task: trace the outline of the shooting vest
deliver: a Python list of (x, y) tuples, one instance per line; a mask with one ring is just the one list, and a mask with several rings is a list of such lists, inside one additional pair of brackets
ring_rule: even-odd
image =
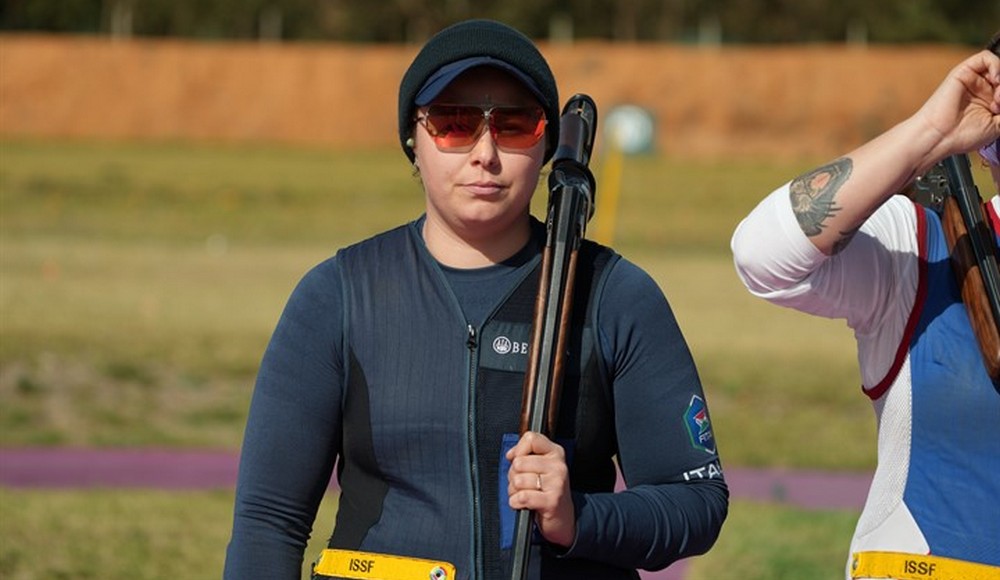
[(927, 220), (927, 293), (911, 343), (913, 432), (911, 442), (911, 466), (904, 497), (933, 554), (1000, 566), (1000, 395), (987, 375), (950, 261), (949, 253), (939, 216), (925, 209)]
[(1000, 402), (1000, 395), (987, 374), (956, 282), (939, 216), (930, 210), (917, 205), (917, 230), (920, 243), (920, 278), (914, 308), (892, 373), (869, 393), (880, 412), (879, 466), (852, 547), (852, 553), (877, 550), (937, 556), (1000, 566)]
[[(343, 279), (345, 314), (344, 359), (347, 372), (338, 471), (341, 493), (336, 525), (328, 547), (447, 561), (456, 566), (458, 579), (508, 578), (513, 515), (506, 503), (506, 470), (501, 457), (518, 433), (531, 323), (540, 274), (540, 254), (522, 266), (519, 280), (479, 329), (469, 325), (440, 267), (426, 249), (415, 221), (338, 252)], [(574, 492), (612, 492), (617, 478), (613, 457), (617, 452), (612, 394), (596, 341), (594, 309), (604, 278), (618, 254), (585, 240), (578, 259), (570, 346), (556, 438), (566, 447)], [(536, 544), (531, 560), (533, 578), (601, 579), (638, 578), (637, 573), (579, 559), (557, 559)], [(534, 235), (544, 237), (543, 225), (533, 222)]]

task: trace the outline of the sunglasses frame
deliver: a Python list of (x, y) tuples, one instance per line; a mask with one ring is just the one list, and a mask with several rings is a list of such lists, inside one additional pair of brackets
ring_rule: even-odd
[[(435, 103), (419, 109), (413, 121), (423, 126), (439, 150), (450, 152), (468, 152), (473, 148), (488, 128), (494, 142), (500, 149), (522, 151), (533, 148), (546, 134), (545, 128), (548, 122), (544, 110), (539, 106), (499, 105), (484, 106), (480, 105), (449, 103)], [(456, 138), (441, 132), (431, 121), (434, 109), (475, 109), (481, 113), (475, 130), (466, 137)], [(494, 113), (506, 111), (517, 112), (529, 111), (538, 116), (534, 130), (530, 133), (522, 133), (511, 135), (500, 132), (494, 123)], [(438, 114), (453, 118), (458, 116), (457, 112), (447, 113), (439, 112)], [(448, 144), (449, 138), (458, 142), (454, 144)], [(523, 145), (516, 141), (525, 140)]]

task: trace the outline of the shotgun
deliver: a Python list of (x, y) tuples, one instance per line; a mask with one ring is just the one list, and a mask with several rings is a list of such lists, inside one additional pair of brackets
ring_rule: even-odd
[[(547, 233), (542, 256), (539, 286), (534, 308), (528, 366), (524, 381), (520, 433), (532, 431), (554, 437), (564, 369), (578, 250), (584, 237), (586, 226), (594, 211), (595, 180), (588, 166), (596, 132), (597, 110), (594, 101), (588, 95), (576, 94), (567, 101), (560, 117), (559, 143), (554, 156), (548, 182), (549, 194), (546, 223)], [(528, 510), (517, 510), (512, 560), (512, 580), (523, 580), (526, 576), (529, 562), (533, 514)]]
[(996, 386), (1000, 387), (1000, 273), (998, 269), (996, 237), (984, 215), (983, 202), (972, 176), (970, 160), (966, 154), (951, 155), (938, 163), (925, 175), (918, 178), (912, 188), (914, 200), (937, 212), (941, 217), (955, 275), (987, 372)]

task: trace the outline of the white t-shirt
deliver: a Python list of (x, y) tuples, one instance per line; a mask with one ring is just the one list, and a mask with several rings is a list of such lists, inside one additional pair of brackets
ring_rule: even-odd
[[(774, 303), (824, 317), (844, 319), (855, 334), (862, 385), (872, 399), (878, 425), (878, 463), (869, 494), (851, 544), (851, 553), (863, 551), (890, 551), (928, 555), (930, 547), (903, 494), (917, 485), (926, 490), (927, 478), (910, 480), (914, 430), (927, 427), (914, 424), (914, 395), (909, 353), (903, 346), (921, 281), (920, 233), (918, 223), (918, 206), (903, 196), (893, 196), (872, 215), (842, 252), (826, 257), (805, 237), (791, 208), (788, 183), (764, 199), (737, 227), (731, 245), (738, 274), (751, 293)], [(999, 453), (978, 448), (968, 459), (987, 472), (1000, 465)], [(971, 493), (968, 500), (1000, 506), (1000, 493), (992, 483)], [(987, 423), (998, 399), (991, 390), (986, 397), (986, 421), (976, 419), (979, 424)], [(1000, 540), (985, 546), (986, 560), (997, 560)], [(976, 533), (1000, 535), (1000, 517)], [(968, 475), (964, 470), (947, 474), (957, 479)], [(996, 196), (991, 201), (994, 215), (1000, 207)], [(850, 558), (844, 574), (850, 579)]]

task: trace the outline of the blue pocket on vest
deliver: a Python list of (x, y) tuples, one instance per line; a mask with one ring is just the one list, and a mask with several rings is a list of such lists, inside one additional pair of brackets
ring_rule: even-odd
[(498, 479), (498, 499), (500, 530), (500, 547), (503, 551), (513, 548), (516, 518), (516, 512), (509, 506), (508, 497), (508, 480), (507, 476), (512, 463), (506, 458), (506, 453), (517, 444), (520, 438), (519, 434), (508, 433), (503, 435), (500, 451)]

